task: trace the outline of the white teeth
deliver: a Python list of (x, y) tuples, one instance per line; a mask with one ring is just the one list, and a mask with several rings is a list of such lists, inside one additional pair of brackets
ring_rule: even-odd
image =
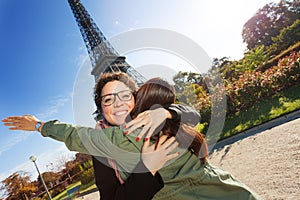
[(127, 114), (127, 111), (119, 111), (121, 112), (115, 112), (117, 113), (113, 114), (117, 116)]

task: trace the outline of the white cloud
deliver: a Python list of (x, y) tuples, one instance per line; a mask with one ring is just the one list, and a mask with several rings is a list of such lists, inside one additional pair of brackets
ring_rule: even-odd
[(47, 107), (42, 113), (38, 113), (37, 116), (39, 118), (44, 119), (48, 119), (52, 117), (59, 112), (59, 109), (63, 107), (67, 102), (69, 102), (71, 96), (69, 95), (67, 96), (59, 96), (52, 98), (54, 99), (50, 101), (50, 106)]
[(6, 142), (4, 143), (2, 143), (0, 147), (0, 157), (3, 152), (7, 151), (20, 142), (21, 142), (27, 139), (32, 133), (26, 132), (19, 132), (15, 133), (11, 133), (8, 139), (4, 141)]

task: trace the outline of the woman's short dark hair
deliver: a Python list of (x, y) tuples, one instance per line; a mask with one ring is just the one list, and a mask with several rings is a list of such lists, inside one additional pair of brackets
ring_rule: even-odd
[(138, 88), (136, 83), (130, 76), (125, 73), (121, 72), (108, 72), (102, 74), (97, 81), (94, 90), (94, 100), (97, 108), (97, 112), (99, 113), (102, 111), (101, 108), (101, 95), (103, 87), (109, 82), (115, 81), (119, 81), (123, 83), (132, 90), (134, 96), (135, 98), (135, 94)]

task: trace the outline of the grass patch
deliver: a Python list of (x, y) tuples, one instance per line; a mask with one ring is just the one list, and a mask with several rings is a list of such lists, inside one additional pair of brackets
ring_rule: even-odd
[(94, 180), (89, 183), (81, 186), (80, 191), (81, 193), (84, 192), (88, 191), (92, 189), (96, 188), (95, 181), (95, 179), (92, 179)]
[(55, 200), (59, 200), (64, 198), (67, 197), (67, 190), (68, 190), (79, 185), (81, 185), (81, 182), (79, 181), (75, 183), (67, 186), (66, 190), (65, 190), (51, 199)]
[(263, 101), (259, 102), (247, 110), (241, 112), (229, 117), (225, 121), (225, 125), (220, 139), (225, 138), (246, 130), (253, 127), (261, 124), (293, 111), (300, 109), (300, 84), (280, 92), (275, 95), (271, 98), (267, 99)]
[(58, 200), (63, 199), (67, 197), (67, 191), (70, 189), (79, 185), (81, 185), (81, 186), (80, 189), (80, 193), (86, 192), (88, 191), (96, 188), (95, 181), (90, 182), (90, 183), (82, 186), (80, 181), (77, 182), (68, 186), (64, 191), (52, 198), (54, 200)]
[[(255, 105), (248, 109), (230, 116), (226, 116), (224, 127), (222, 132), (219, 137), (219, 141), (233, 135), (237, 134), (251, 128), (264, 123), (271, 120), (283, 115), (287, 114), (293, 111), (300, 109), (300, 84), (299, 84), (280, 92), (268, 99), (264, 99), (264, 100), (257, 103)], [(209, 144), (209, 138), (208, 141)]]

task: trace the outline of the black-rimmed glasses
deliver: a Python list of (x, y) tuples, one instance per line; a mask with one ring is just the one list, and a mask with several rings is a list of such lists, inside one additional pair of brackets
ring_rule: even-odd
[(101, 96), (101, 102), (104, 106), (108, 106), (112, 105), (115, 101), (116, 100), (116, 96), (118, 96), (119, 100), (124, 101), (130, 101), (132, 98), (132, 91), (128, 90), (122, 90), (124, 91), (120, 91), (116, 93), (112, 93)]

